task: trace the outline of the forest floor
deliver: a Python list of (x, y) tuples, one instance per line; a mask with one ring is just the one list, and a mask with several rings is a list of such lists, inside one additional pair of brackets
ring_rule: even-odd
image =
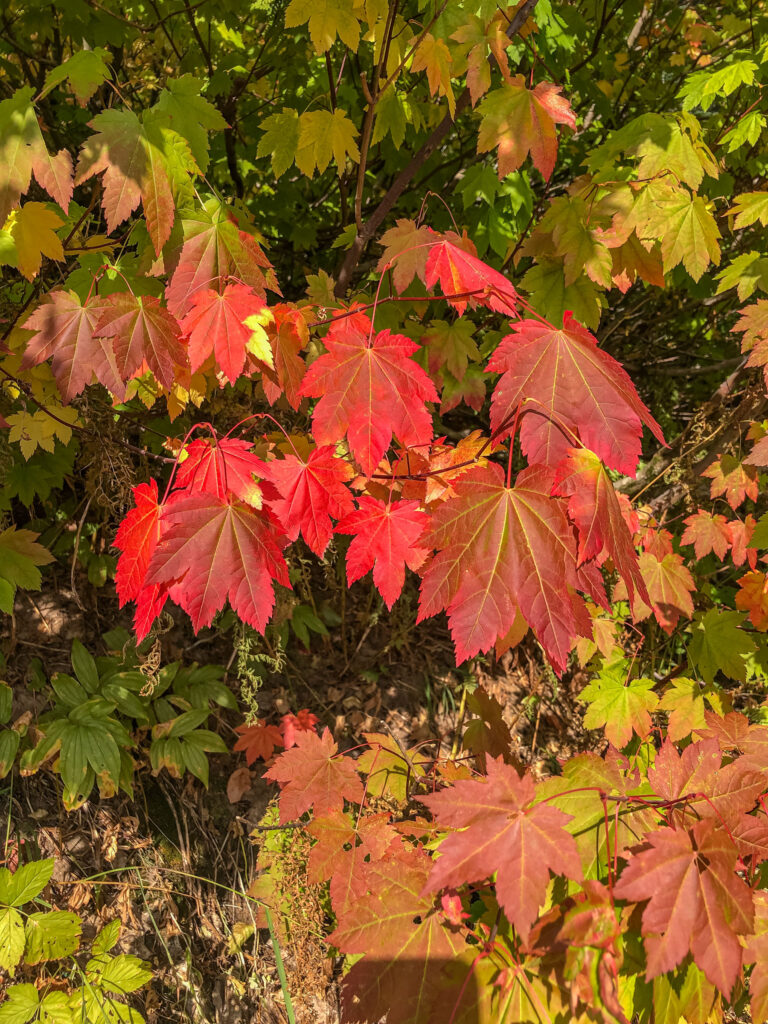
[[(83, 918), (85, 939), (115, 915), (123, 921), (120, 951), (136, 954), (151, 963), (155, 978), (134, 1003), (150, 1022), (209, 1024), (274, 1024), (288, 1020), (269, 931), (254, 927), (253, 903), (246, 894), (255, 876), (261, 822), (276, 788), (262, 780), (263, 762), (247, 768), (242, 754), (213, 755), (208, 789), (189, 775), (173, 779), (165, 770), (154, 776), (146, 752), (139, 751), (133, 800), (122, 793), (108, 800), (95, 792), (83, 806), (70, 813), (62, 807), (60, 778), (46, 767), (25, 778), (16, 770), (0, 784), (0, 811), (6, 824), (2, 859), (54, 857), (53, 902), (58, 908), (76, 910)], [(462, 688), (474, 679), (502, 704), (520, 761), (547, 776), (559, 761), (591, 746), (576, 696), (587, 680), (577, 672), (557, 682), (529, 640), (500, 658), (457, 669), (444, 618), (414, 626), (415, 587), (405, 593), (390, 615), (373, 610), (366, 583), (350, 590), (344, 625), (324, 637), (312, 636), (310, 651), (294, 639), (280, 671), (266, 674), (258, 691), (259, 715), (276, 722), (280, 714), (308, 707), (331, 729), (342, 750), (358, 745), (367, 731), (391, 733), (404, 746), (439, 741), (444, 754), (452, 749), (459, 725)], [(30, 659), (39, 658), (46, 675), (69, 670), (71, 640), (77, 636), (93, 654), (105, 653), (101, 634), (117, 625), (131, 626), (128, 614), (118, 611), (113, 592), (79, 585), (76, 591), (54, 578), (42, 593), (20, 595), (11, 628), (2, 639), (7, 679), (14, 689), (13, 719), (33, 722), (46, 706), (46, 699), (26, 684)], [(298, 880), (296, 900), (306, 902), (300, 924), (279, 944), (297, 1024), (336, 1024), (341, 964), (328, 957), (322, 935), (327, 929), (324, 906)], [(240, 696), (232, 634), (207, 630), (195, 638), (181, 615), (161, 638), (162, 660), (228, 665), (225, 682)], [(218, 710), (209, 723), (232, 749), (243, 713)], [(236, 771), (237, 786), (227, 786)]]

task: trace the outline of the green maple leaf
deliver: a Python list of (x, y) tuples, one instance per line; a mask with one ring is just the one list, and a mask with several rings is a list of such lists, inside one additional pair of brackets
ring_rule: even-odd
[(352, 0), (291, 0), (285, 15), (285, 28), (293, 28), (308, 22), (310, 37), (317, 53), (322, 54), (331, 48), (338, 36), (353, 53), (358, 47), (360, 32), (360, 24), (355, 14)]
[(277, 179), (293, 164), (299, 144), (299, 116), (296, 110), (284, 107), (281, 113), (273, 114), (266, 118), (259, 126), (265, 134), (259, 141), (257, 151), (257, 157), (270, 156), (272, 169)]
[(744, 682), (747, 677), (746, 658), (755, 653), (756, 647), (749, 635), (740, 628), (747, 616), (739, 612), (714, 608), (703, 614), (697, 614), (694, 619), (688, 653), (691, 663), (707, 683), (712, 683), (719, 670), (729, 677)]
[(43, 97), (67, 79), (79, 104), (83, 107), (110, 75), (107, 63), (112, 55), (105, 48), (97, 47), (90, 50), (83, 50), (76, 53), (60, 66), (50, 71), (46, 76), (44, 88), (39, 98)]
[(649, 114), (643, 116), (647, 130), (639, 143), (630, 150), (639, 158), (638, 178), (653, 178), (658, 175), (671, 174), (694, 189), (698, 189), (706, 172), (713, 177), (718, 177), (717, 164), (708, 148), (699, 140), (700, 126), (696, 118), (689, 114), (679, 118), (672, 115)]
[(753, 110), (738, 120), (732, 129), (725, 134), (721, 140), (721, 145), (727, 147), (727, 152), (731, 153), (747, 143), (751, 146), (756, 145), (766, 125), (766, 116), (757, 110)]
[(203, 172), (207, 170), (209, 155), (208, 132), (227, 129), (227, 123), (216, 107), (201, 95), (202, 82), (191, 75), (184, 75), (177, 79), (170, 79), (161, 93), (153, 112), (159, 114), (168, 126), (184, 138), (188, 144), (195, 161)]
[(569, 285), (565, 284), (563, 264), (554, 260), (544, 260), (528, 270), (521, 282), (521, 288), (529, 293), (531, 303), (537, 311), (552, 323), (561, 323), (566, 310), (570, 310), (576, 319), (586, 326), (594, 330), (598, 327), (603, 306), (606, 302), (602, 291), (584, 273)]
[(466, 373), (469, 361), (480, 360), (480, 354), (473, 336), (475, 325), (468, 319), (460, 318), (452, 323), (444, 321), (433, 320), (422, 338), (423, 345), (427, 346), (430, 371), (433, 373), (442, 366), (446, 366), (455, 379), (461, 381)]
[(671, 742), (676, 743), (690, 735), (694, 729), (705, 728), (705, 716), (704, 691), (698, 681), (686, 678), (675, 678), (665, 692), (658, 706), (660, 710), (669, 712), (667, 735)]
[(328, 167), (332, 157), (336, 160), (339, 175), (343, 170), (348, 156), (355, 162), (359, 161), (360, 154), (354, 139), (358, 131), (344, 110), (337, 108), (333, 113), (321, 110), (305, 112), (299, 119), (299, 139), (295, 159), (300, 170), (309, 177), (313, 176), (315, 168), (321, 173)]
[(683, 100), (683, 110), (687, 111), (699, 106), (706, 112), (718, 97), (727, 97), (742, 86), (748, 86), (753, 84), (758, 66), (751, 60), (737, 61), (715, 70), (703, 69), (689, 75), (678, 93), (678, 97)]
[(579, 699), (589, 705), (584, 720), (585, 727), (591, 729), (604, 727), (606, 737), (615, 747), (622, 748), (629, 742), (633, 732), (643, 738), (651, 728), (650, 712), (658, 706), (658, 697), (652, 691), (655, 684), (654, 680), (644, 678), (627, 680), (629, 664), (621, 658), (605, 666), (597, 677), (588, 684), (579, 695)]
[(394, 86), (390, 86), (380, 96), (376, 105), (376, 117), (371, 141), (374, 145), (383, 140), (389, 132), (396, 149), (400, 149), (404, 141), (408, 119), (406, 107), (401, 97)]
[(729, 213), (735, 214), (734, 228), (739, 229), (750, 226), (759, 220), (762, 227), (768, 227), (768, 191), (757, 191), (741, 194), (735, 197), (733, 206)]
[(14, 596), (17, 587), (34, 590), (40, 590), (42, 579), (38, 566), (49, 564), (55, 560), (48, 550), (37, 542), (38, 534), (25, 530), (18, 530), (13, 526), (0, 533), (0, 609), (7, 614), (12, 614)]
[(551, 232), (556, 254), (563, 258), (565, 287), (572, 285), (584, 271), (590, 279), (603, 288), (611, 288), (612, 256), (606, 245), (599, 241), (589, 223), (590, 210), (584, 200), (578, 197), (561, 196), (553, 199), (547, 212), (541, 222), (540, 229)]
[(638, 235), (641, 239), (659, 239), (665, 274), (681, 262), (694, 281), (698, 281), (711, 262), (720, 263), (720, 251), (718, 239), (722, 236), (704, 198), (682, 189), (673, 188), (660, 181), (649, 183), (638, 198), (630, 218), (635, 222)]
[(759, 519), (748, 545), (749, 548), (760, 549), (764, 549), (768, 548), (768, 513), (764, 513)]
[(750, 297), (758, 287), (761, 291), (768, 292), (768, 258), (754, 251), (737, 255), (734, 260), (717, 275), (718, 285), (717, 294), (721, 294), (732, 288), (736, 288), (739, 299), (743, 301)]

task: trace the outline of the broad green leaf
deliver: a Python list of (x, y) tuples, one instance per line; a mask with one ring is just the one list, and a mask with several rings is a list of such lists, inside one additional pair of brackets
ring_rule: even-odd
[(90, 960), (86, 967), (86, 974), (89, 980), (94, 986), (119, 994), (126, 994), (136, 990), (149, 982), (152, 977), (152, 972), (148, 965), (137, 957), (132, 955), (121, 954), (117, 956), (108, 958), (106, 962), (100, 958)]
[(655, 183), (655, 187), (646, 186), (637, 202), (632, 216), (637, 220), (636, 229), (640, 239), (659, 239), (665, 273), (682, 263), (695, 282), (699, 280), (711, 262), (719, 263), (720, 253), (718, 242), (720, 231), (705, 199), (682, 190), (673, 189), (660, 183)]
[(591, 729), (604, 727), (606, 738), (618, 748), (624, 747), (631, 740), (633, 732), (643, 738), (651, 728), (650, 712), (656, 709), (659, 698), (652, 692), (655, 682), (651, 679), (627, 679), (630, 667), (626, 661), (621, 659), (605, 666), (597, 676), (579, 693), (579, 699), (589, 705), (584, 720), (585, 727)]
[[(173, 737), (181, 737), (191, 732), (206, 721), (210, 713), (208, 708), (192, 710), (183, 713), (173, 720), (168, 729), (156, 727), (156, 733)], [(169, 723), (162, 723), (165, 726)]]
[(284, 107), (281, 113), (269, 115), (258, 127), (266, 134), (259, 140), (257, 151), (257, 157), (262, 158), (270, 155), (272, 168), (276, 178), (280, 177), (294, 162), (299, 144), (299, 116), (296, 110)]
[(46, 95), (55, 87), (68, 79), (74, 94), (80, 105), (84, 106), (110, 74), (107, 64), (111, 58), (110, 51), (100, 47), (79, 51), (58, 67), (48, 72), (40, 98)]
[(0, 902), (15, 907), (19, 907), (38, 896), (48, 883), (53, 873), (54, 863), (53, 857), (44, 860), (34, 861), (20, 866), (6, 881), (5, 886), (0, 879)]
[(208, 788), (209, 776), (209, 766), (207, 757), (201, 748), (188, 742), (182, 743), (182, 754), (184, 766), (189, 772), (202, 782), (205, 787)]
[(699, 105), (706, 112), (717, 98), (725, 98), (740, 88), (754, 84), (755, 72), (759, 69), (752, 60), (740, 60), (721, 67), (699, 70), (688, 76), (678, 93), (678, 98), (683, 100), (683, 110), (688, 111)]
[(732, 153), (745, 144), (752, 146), (757, 144), (766, 125), (766, 117), (758, 110), (752, 110), (738, 120), (731, 130), (724, 135), (721, 141), (721, 145), (727, 147), (727, 152)]
[(755, 645), (748, 634), (740, 628), (747, 616), (739, 612), (714, 608), (703, 614), (697, 614), (694, 619), (688, 653), (692, 664), (707, 683), (712, 683), (719, 670), (730, 678), (744, 682), (747, 677), (746, 659), (756, 651)]
[(0, 1007), (0, 1024), (27, 1024), (37, 1011), (39, 1003), (39, 996), (36, 988), (33, 984), (25, 983), (11, 986), (7, 988), (7, 999)]
[(571, 284), (566, 286), (563, 264), (553, 260), (544, 260), (530, 268), (521, 281), (520, 287), (529, 294), (532, 306), (553, 324), (562, 324), (564, 313), (569, 310), (573, 313), (574, 317), (586, 326), (594, 330), (599, 326), (602, 309), (607, 303), (602, 291), (584, 273)]
[(307, 177), (312, 177), (316, 168), (321, 173), (325, 171), (333, 157), (337, 165), (337, 171), (339, 175), (343, 173), (348, 156), (354, 163), (359, 160), (360, 154), (354, 139), (357, 134), (357, 130), (345, 111), (338, 107), (333, 113), (320, 110), (309, 111), (301, 115), (299, 122), (299, 140), (295, 158), (298, 167)]
[(759, 519), (748, 545), (748, 547), (763, 550), (768, 548), (768, 513), (764, 513)]
[(11, 729), (5, 729), (0, 732), (0, 779), (4, 778), (8, 775), (12, 768), (17, 754), (20, 742), (20, 737), (19, 733)]
[(745, 253), (739, 253), (717, 276), (718, 283), (717, 294), (721, 294), (732, 288), (736, 288), (739, 299), (743, 301), (747, 299), (758, 289), (768, 293), (768, 257), (762, 256), (757, 251), (752, 251)]
[[(55, 561), (53, 555), (37, 541), (38, 534), (28, 530), (10, 527), (0, 533), (0, 579), (4, 579), (14, 591), (16, 587), (32, 590), (40, 590), (42, 577), (38, 567)], [(5, 610), (10, 614), (12, 607)]]
[(0, 682), (0, 723), (4, 724), (9, 721), (12, 713), (13, 693), (12, 689), (4, 682)]
[(223, 131), (227, 126), (225, 119), (216, 107), (201, 94), (202, 82), (191, 75), (186, 74), (176, 78), (169, 78), (165, 88), (161, 92), (156, 105), (153, 110), (166, 120), (168, 127), (186, 140), (193, 156), (201, 171), (206, 172), (209, 164), (209, 146), (208, 135), (209, 131)]
[(92, 655), (88, 652), (79, 639), (75, 638), (72, 643), (71, 654), (71, 660), (73, 669), (77, 678), (90, 695), (98, 692), (100, 679), (96, 663)]
[(115, 918), (104, 926), (93, 941), (91, 948), (92, 953), (94, 957), (100, 957), (107, 953), (114, 948), (120, 937), (121, 925), (121, 919)]
[(212, 731), (204, 729), (196, 729), (185, 736), (185, 743), (196, 747), (203, 751), (210, 753), (229, 753), (228, 749), (222, 737)]
[(686, 678), (675, 678), (665, 691), (659, 703), (658, 708), (669, 713), (667, 736), (671, 742), (676, 743), (686, 738), (696, 729), (702, 729), (706, 726), (705, 715), (704, 692), (698, 681)]
[(13, 977), (17, 966), (23, 955), (25, 946), (24, 923), (21, 914), (15, 909), (8, 907), (4, 908), (0, 907), (0, 968)]
[(78, 948), (82, 926), (82, 922), (77, 914), (64, 911), (51, 911), (30, 914), (26, 921), (26, 936), (25, 959), (27, 963), (34, 964), (49, 960), (61, 959), (74, 953)]
[(743, 193), (735, 197), (733, 208), (728, 212), (735, 214), (734, 227), (738, 230), (749, 226), (759, 221), (762, 227), (768, 227), (768, 191), (758, 191), (756, 192)]
[(399, 150), (404, 142), (408, 119), (405, 105), (395, 86), (391, 85), (379, 98), (376, 105), (376, 115), (371, 142), (375, 145), (384, 140), (388, 133), (391, 137), (395, 148)]
[(40, 1024), (81, 1024), (80, 1020), (74, 1016), (69, 995), (62, 991), (51, 991), (40, 1001)]

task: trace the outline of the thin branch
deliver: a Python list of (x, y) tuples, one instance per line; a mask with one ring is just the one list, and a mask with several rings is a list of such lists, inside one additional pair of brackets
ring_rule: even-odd
[[(415, 175), (448, 135), (459, 115), (469, 106), (471, 99), (469, 89), (465, 88), (457, 100), (453, 119), (448, 113), (396, 178), (367, 221), (358, 227), (358, 233), (338, 272), (335, 294), (340, 297), (346, 292), (352, 276), (366, 248)], [(514, 16), (505, 34), (510, 38), (522, 28), (539, 0), (525, 0)]]

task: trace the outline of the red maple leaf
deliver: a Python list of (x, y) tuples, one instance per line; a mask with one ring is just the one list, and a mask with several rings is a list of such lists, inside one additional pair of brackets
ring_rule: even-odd
[(270, 367), (260, 362), (256, 363), (262, 374), (262, 385), (268, 401), (273, 405), (283, 394), (291, 407), (297, 410), (301, 402), (300, 388), (306, 371), (305, 361), (299, 354), (309, 343), (308, 321), (312, 311), (307, 308), (296, 309), (283, 303), (270, 308), (272, 319), (265, 327), (272, 349), (274, 367)]
[(28, 341), (21, 364), (22, 370), (52, 358), (52, 371), (63, 400), (68, 402), (82, 391), (95, 378), (119, 398), (124, 398), (125, 390), (117, 365), (111, 342), (96, 336), (95, 330), (105, 309), (105, 299), (95, 295), (83, 305), (75, 292), (57, 289), (48, 293), (42, 302), (24, 323), (24, 329), (36, 331), (34, 336)]
[(563, 124), (575, 129), (575, 115), (567, 99), (561, 95), (561, 87), (548, 82), (539, 83), (532, 89), (527, 88), (523, 75), (508, 77), (502, 87), (486, 96), (478, 109), (483, 118), (478, 138), (478, 152), (486, 152), (498, 146), (498, 172), (501, 179), (519, 168), (529, 151), (534, 164), (546, 180), (550, 177), (555, 165), (557, 154), (557, 141), (556, 124)]
[(735, 566), (740, 566), (747, 562), (752, 570), (756, 568), (758, 553), (756, 549), (749, 546), (756, 524), (754, 516), (748, 514), (743, 521), (736, 519), (728, 522), (728, 535), (731, 546), (731, 557)]
[(628, 590), (630, 601), (634, 603), (635, 590), (646, 602), (649, 596), (639, 567), (638, 559), (617, 493), (599, 459), (587, 449), (570, 449), (566, 458), (556, 472), (554, 493), (568, 497), (568, 511), (579, 532), (578, 563), (595, 558), (601, 565), (607, 556), (611, 557)]
[(755, 443), (744, 461), (748, 462), (751, 465), (762, 467), (768, 466), (768, 435), (765, 435)]
[(252, 445), (244, 440), (226, 437), (210, 440), (201, 438), (193, 441), (186, 447), (186, 458), (178, 464), (175, 486), (192, 492), (200, 491), (216, 495), (223, 500), (231, 494), (255, 508), (260, 508), (262, 503), (261, 489), (253, 478), (254, 474), (261, 475), (265, 464), (252, 451)]
[(365, 896), (368, 891), (367, 865), (381, 859), (393, 843), (398, 840), (397, 833), (388, 822), (389, 814), (364, 815), (355, 822), (339, 809), (331, 813), (315, 817), (306, 830), (316, 839), (307, 864), (307, 875), (310, 882), (330, 881), (330, 896), (334, 912), (339, 919), (353, 907), (354, 901)]
[[(497, 312), (513, 316), (517, 315), (518, 294), (508, 279), (478, 258), (475, 247), (465, 234), (460, 236), (451, 231), (436, 237), (427, 259), (425, 275), (427, 287), (432, 288), (439, 282), (441, 290), (461, 316), (468, 306), (482, 304)], [(457, 299), (451, 296), (464, 296)]]
[(720, 496), (724, 497), (734, 511), (748, 498), (753, 501), (757, 501), (758, 489), (758, 473), (756, 468), (729, 455), (721, 455), (715, 462), (704, 470), (701, 475), (711, 480), (710, 489), (710, 497), (714, 499)]
[(430, 874), (426, 889), (433, 892), (448, 887), (459, 886), (496, 875), (496, 895), (509, 920), (518, 930), (525, 941), (545, 897), (551, 871), (579, 881), (582, 876), (580, 859), (574, 839), (564, 828), (571, 816), (547, 804), (535, 804), (535, 784), (530, 774), (522, 776), (501, 758), (488, 757), (486, 778), (458, 782), (450, 788), (420, 799), (428, 806), (438, 824), (462, 830), (448, 836), (440, 845), (440, 854)]
[(760, 571), (751, 571), (737, 581), (740, 588), (735, 597), (735, 603), (737, 608), (748, 613), (750, 620), (756, 629), (763, 631), (768, 631), (768, 575)]
[(421, 849), (392, 845), (384, 857), (368, 865), (365, 876), (369, 892), (354, 901), (340, 919), (328, 940), (345, 954), (366, 954), (356, 961), (344, 979), (342, 996), (344, 1020), (378, 1021), (385, 1016), (393, 1022), (448, 1021), (452, 1011), (451, 998), (444, 989), (446, 965), (456, 961), (466, 945), (464, 934), (446, 922), (432, 897), (423, 892), (432, 861)]
[(314, 731), (319, 720), (317, 716), (307, 709), (301, 709), (296, 714), (288, 713), (283, 715), (279, 727), (285, 748), (289, 749), (295, 745), (296, 735), (300, 732)]
[(642, 424), (646, 425), (660, 442), (665, 443), (661, 429), (639, 397), (630, 379), (619, 363), (599, 347), (593, 335), (566, 313), (561, 330), (531, 319), (514, 324), (493, 355), (486, 369), (503, 374), (493, 393), (491, 408), (491, 427), (500, 439), (512, 432), (515, 416), (521, 416), (520, 434), (523, 451), (531, 462), (557, 465), (567, 454), (577, 437), (600, 457), (606, 465), (628, 475), (634, 475), (641, 450)]
[(128, 292), (113, 294), (104, 300), (104, 307), (94, 333), (99, 338), (110, 338), (114, 349), (118, 372), (122, 380), (127, 381), (139, 373), (145, 363), (164, 387), (170, 390), (178, 374), (179, 368), (186, 367), (188, 362), (186, 346), (181, 341), (179, 326), (174, 317), (153, 296), (140, 296)]
[(282, 734), (279, 727), (271, 724), (267, 724), (266, 719), (258, 719), (255, 723), (240, 725), (234, 729), (239, 736), (232, 750), (244, 752), (247, 764), (252, 765), (259, 757), (266, 761), (272, 756), (275, 748), (284, 746)]
[(429, 550), (417, 544), (429, 521), (428, 515), (420, 510), (416, 501), (397, 501), (388, 503), (363, 494), (358, 500), (358, 509), (350, 512), (337, 525), (336, 532), (355, 535), (347, 552), (347, 579), (349, 586), (372, 569), (374, 582), (389, 610), (401, 594), (405, 579), (405, 566), (417, 571), (423, 563)]
[(438, 402), (438, 396), (434, 385), (424, 370), (409, 358), (419, 347), (405, 336), (393, 334), (388, 330), (373, 333), (371, 321), (360, 312), (333, 322), (324, 340), (327, 350), (309, 368), (300, 389), (301, 395), (320, 398), (313, 413), (313, 433), (319, 444), (334, 444), (347, 436), (352, 452), (368, 477), (372, 474), (391, 442), (393, 434), (405, 445), (427, 444), (433, 437), (432, 418), (424, 402)]
[(191, 306), (181, 322), (181, 330), (188, 339), (190, 366), (194, 373), (213, 353), (217, 366), (233, 385), (241, 375), (246, 362), (247, 346), (253, 331), (245, 325), (244, 321), (264, 308), (265, 303), (252, 289), (241, 284), (228, 284), (221, 293), (211, 288), (202, 289), (194, 293), (190, 300)]
[(177, 318), (183, 318), (192, 306), (192, 298), (197, 292), (223, 285), (230, 277), (253, 290), (263, 300), (267, 286), (279, 294), (279, 289), (271, 265), (255, 238), (237, 227), (230, 218), (231, 211), (215, 200), (210, 200), (203, 209), (187, 215), (183, 221), (185, 239), (166, 291), (168, 307)]
[(273, 766), (263, 777), (281, 783), (282, 788), (279, 802), (281, 823), (299, 818), (304, 812), (313, 807), (316, 815), (343, 809), (344, 800), (359, 803), (364, 799), (364, 789), (353, 759), (338, 755), (338, 747), (327, 727), (320, 736), (310, 731), (298, 733), (294, 746), (280, 755)]
[(160, 536), (160, 519), (161, 507), (158, 503), (158, 489), (155, 481), (151, 480), (132, 489), (136, 508), (130, 510), (119, 526), (113, 545), (122, 552), (117, 562), (115, 579), (120, 608), (130, 601), (136, 601), (136, 608), (134, 622), (137, 640), (143, 639), (167, 600), (167, 587), (163, 585), (145, 586), (146, 572)]
[[(680, 753), (672, 742), (666, 740), (657, 754), (653, 767), (648, 770), (648, 780), (656, 795), (670, 802), (686, 800), (671, 811), (672, 824), (692, 818), (711, 818), (726, 827), (729, 834), (734, 837), (748, 825), (761, 824), (749, 815), (766, 788), (764, 773), (747, 758), (740, 757), (724, 765), (718, 738), (708, 738), (691, 744)], [(697, 729), (697, 734), (706, 731)]]
[(207, 492), (196, 495), (184, 496), (167, 504), (161, 518), (161, 541), (156, 548), (149, 565), (145, 583), (170, 585), (170, 597), (190, 615), (195, 631), (210, 624), (227, 599), (240, 619), (263, 633), (274, 606), (272, 579), (290, 588), (287, 569), (280, 548), (276, 531), (269, 519), (236, 499), (223, 499)]
[(616, 898), (638, 902), (648, 901), (643, 913), (642, 923), (647, 959), (646, 979), (651, 979), (676, 967), (690, 951), (696, 963), (708, 978), (726, 997), (730, 994), (741, 967), (742, 951), (738, 936), (751, 933), (754, 913), (751, 889), (736, 875), (738, 851), (727, 833), (711, 819), (698, 822), (690, 829), (659, 828), (648, 835), (646, 844), (631, 858), (614, 888)]
[(681, 538), (681, 543), (694, 545), (696, 557), (700, 559), (713, 551), (722, 562), (731, 544), (728, 522), (723, 515), (715, 515), (703, 509), (699, 508), (697, 512), (684, 520), (686, 528)]
[(513, 488), (507, 488), (501, 466), (491, 464), (468, 473), (454, 485), (457, 497), (440, 504), (421, 543), (439, 551), (426, 568), (421, 587), (419, 621), (446, 609), (459, 662), (489, 648), (510, 630), (520, 610), (559, 672), (563, 670), (576, 636), (591, 636), (590, 618), (582, 598), (574, 590), (590, 582), (578, 572), (576, 542), (563, 499), (551, 496), (553, 478), (543, 467), (530, 467), (520, 473)]
[(262, 464), (260, 475), (271, 482), (279, 494), (277, 498), (267, 498), (270, 507), (290, 540), (296, 540), (300, 532), (310, 549), (322, 558), (333, 533), (331, 518), (340, 519), (354, 510), (352, 496), (346, 484), (355, 474), (349, 463), (336, 456), (334, 446), (326, 445), (312, 450), (306, 460), (292, 454)]

